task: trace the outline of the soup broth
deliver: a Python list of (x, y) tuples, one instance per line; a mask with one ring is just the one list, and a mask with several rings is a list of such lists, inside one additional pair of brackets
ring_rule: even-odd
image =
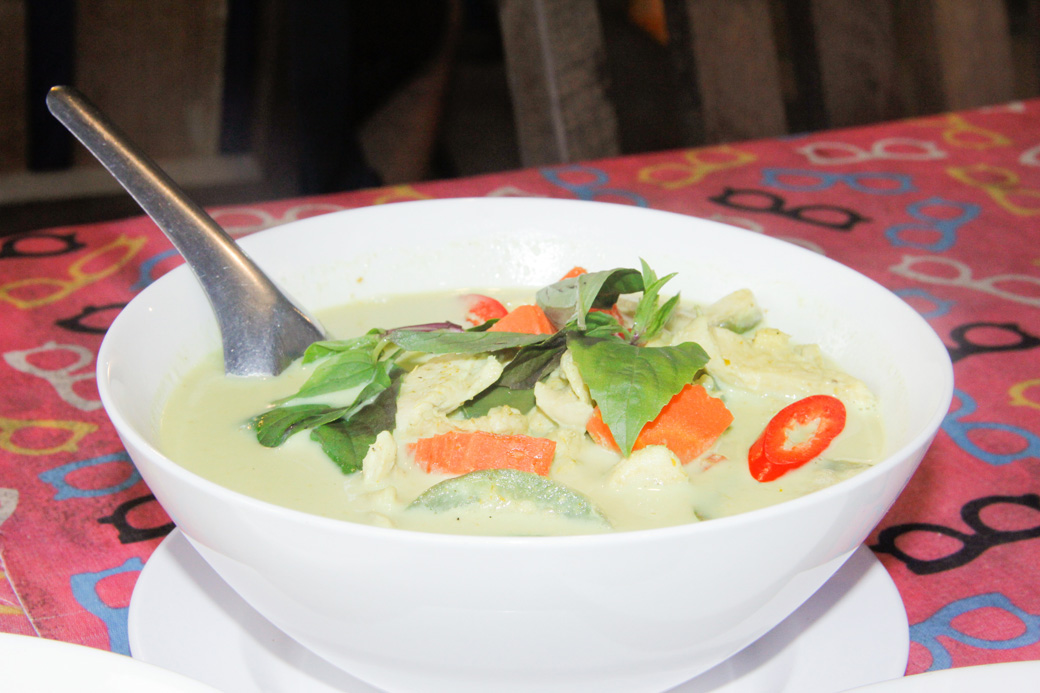
[[(485, 360), (505, 357), (449, 354), (410, 356), (402, 364), (411, 371), (402, 378), (395, 433), (377, 439), (360, 470), (346, 475), (308, 433), (297, 433), (275, 448), (258, 445), (254, 417), (275, 402), (294, 396), (322, 362), (296, 363), (276, 378), (225, 377), (219, 352), (206, 359), (176, 388), (165, 407), (161, 428), (161, 448), (171, 459), (199, 475), (231, 489), (285, 507), (347, 521), (420, 531), (517, 535), (570, 534), (636, 530), (710, 520), (796, 498), (856, 474), (880, 459), (883, 434), (875, 401), (865, 386), (842, 372), (815, 348), (792, 344), (783, 333), (757, 322), (752, 328), (738, 323), (743, 307), (719, 319), (719, 304), (708, 306), (681, 305), (647, 347), (700, 342), (711, 359), (695, 381), (732, 414), (732, 421), (705, 452), (684, 463), (662, 445), (648, 445), (626, 457), (586, 432), (585, 423), (593, 409), (569, 355), (534, 388), (538, 403), (529, 412), (502, 406), (478, 419), (466, 419), (459, 410), (426, 417), (421, 389), (414, 394), (416, 373), (427, 372), (433, 387), (453, 387)], [(537, 437), (555, 442), (552, 462), (544, 478), (524, 473), (484, 472), (467, 475), (465, 484), (434, 486), (463, 476), (425, 469), (415, 461), (416, 440), (455, 430), (469, 431), (480, 425), (498, 435)], [(820, 394), (842, 401), (846, 413), (843, 428), (820, 455), (774, 480), (759, 481), (749, 469), (749, 453), (777, 413), (798, 400)], [(440, 319), (464, 323), (468, 305), (455, 293), (396, 296), (382, 301), (356, 302), (320, 316), (329, 333), (343, 338), (361, 335), (375, 325), (414, 325)], [(532, 291), (488, 292), (509, 309), (532, 303)], [(358, 388), (306, 398), (306, 402), (341, 406), (358, 394)], [(816, 435), (815, 422), (789, 431), (792, 447)], [(637, 307), (623, 296), (617, 304), (621, 313), (630, 315)], [(444, 377), (446, 364), (460, 371)], [(414, 407), (405, 403), (410, 396), (418, 399)]]

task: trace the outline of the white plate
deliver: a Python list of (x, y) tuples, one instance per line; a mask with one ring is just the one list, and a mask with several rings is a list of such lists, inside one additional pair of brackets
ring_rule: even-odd
[[(210, 569), (177, 529), (155, 550), (138, 580), (130, 603), (129, 624), (130, 645), (134, 658), (179, 672), (228, 692), (369, 693), (377, 690), (336, 668), (300, 646), (258, 614)], [(903, 676), (910, 640), (904, 606), (887, 572), (868, 549), (862, 546), (822, 589), (778, 627), (731, 659), (673, 690), (677, 693), (829, 693)]]
[(1002, 693), (1034, 693), (1040, 683), (1040, 660), (980, 665), (930, 672), (858, 688), (848, 693), (978, 693), (998, 690)]
[(25, 691), (63, 693), (140, 693), (144, 691), (163, 693), (214, 693), (212, 688), (196, 681), (155, 666), (121, 655), (89, 647), (32, 636), (0, 633), (0, 686), (6, 691)]

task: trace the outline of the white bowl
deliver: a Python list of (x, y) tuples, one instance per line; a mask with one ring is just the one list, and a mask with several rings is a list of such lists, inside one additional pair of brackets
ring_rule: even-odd
[(316, 312), (354, 299), (433, 289), (545, 285), (576, 264), (595, 269), (637, 265), (641, 256), (660, 272), (680, 272), (670, 286), (692, 300), (711, 301), (743, 286), (753, 289), (770, 322), (803, 342), (818, 343), (849, 372), (865, 381), (880, 398), (886, 432), (884, 461), (848, 481), (777, 506), (693, 525), (626, 533), (570, 537), (492, 537), (441, 535), (358, 525), (281, 508), (225, 489), (181, 468), (157, 450), (159, 416), (169, 391), (204, 355), (220, 348), (219, 336), (206, 299), (186, 267), (169, 272), (129, 304), (110, 327), (99, 354), (98, 380), (102, 401), (136, 466), (164, 508), (211, 566), (258, 611), (305, 646), (354, 675), (388, 690), (650, 691), (670, 688), (722, 661), (778, 624), (826, 581), (876, 525), (908, 481), (941, 423), (952, 397), (952, 370), (946, 349), (924, 320), (889, 291), (838, 263), (790, 244), (706, 220), (618, 205), (542, 199), (460, 199), (404, 203), (329, 214), (258, 233), (241, 243), (251, 256), (303, 305)]

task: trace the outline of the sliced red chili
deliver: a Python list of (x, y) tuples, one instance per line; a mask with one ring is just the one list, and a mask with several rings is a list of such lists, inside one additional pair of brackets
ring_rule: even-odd
[(509, 311), (497, 300), (488, 296), (477, 294), (468, 294), (461, 297), (467, 308), (466, 319), (471, 325), (480, 325), (490, 320), (504, 317)]
[[(828, 395), (814, 395), (798, 401), (784, 408), (774, 416), (749, 450), (748, 461), (752, 476), (760, 482), (771, 481), (819, 456), (845, 427), (846, 411), (842, 402), (836, 398)], [(800, 428), (814, 427), (805, 433), (804, 439), (795, 442), (791, 440)]]
[(774, 480), (789, 471), (790, 467), (771, 464), (764, 455), (763, 446), (764, 431), (762, 432), (749, 449), (748, 458), (749, 470), (753, 478), (760, 482), (765, 482)]

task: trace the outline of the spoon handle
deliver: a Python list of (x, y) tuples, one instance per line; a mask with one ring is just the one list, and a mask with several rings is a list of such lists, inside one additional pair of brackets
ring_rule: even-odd
[(74, 88), (56, 85), (49, 92), (45, 100), (50, 111), (108, 170), (166, 235), (191, 268), (208, 297), (219, 324), (224, 350), (225, 372), (234, 375), (278, 374), (313, 342), (325, 338), (320, 326), (287, 298), (241, 249), (230, 236), (157, 165), (134, 145), (98, 108)]

